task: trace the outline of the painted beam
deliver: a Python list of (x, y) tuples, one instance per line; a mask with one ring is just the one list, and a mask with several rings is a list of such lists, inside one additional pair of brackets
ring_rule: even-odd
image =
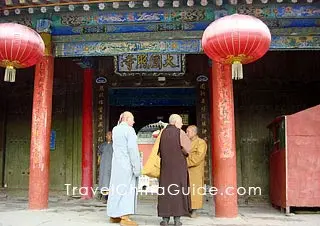
[(58, 36), (54, 36), (53, 40), (55, 43), (64, 42), (88, 42), (119, 41), (124, 41), (137, 40), (141, 41), (160, 40), (178, 40), (199, 39), (202, 37), (203, 31), (165, 31), (161, 32), (148, 32), (140, 33), (142, 32), (128, 33), (121, 33), (99, 34), (94, 34), (76, 35)]
[(200, 40), (171, 40), (161, 41), (155, 40), (157, 41), (136, 41), (114, 42), (92, 42), (70, 43), (57, 43), (55, 49), (55, 56), (60, 57), (85, 56), (108, 56), (120, 54), (131, 53), (172, 53), (174, 52), (179, 53), (183, 52), (188, 53), (197, 53), (201, 52), (201, 45)]
[[(70, 26), (52, 26), (52, 35), (55, 36), (80, 35), (93, 34), (91, 35), (114, 33), (125, 33), (152, 32), (175, 31), (203, 31), (212, 21), (201, 21), (199, 22), (182, 22), (160, 23), (147, 23), (123, 24), (101, 25), (93, 25), (72, 27)], [(301, 29), (306, 28), (311, 29), (315, 29), (320, 27), (320, 18), (318, 19), (269, 19), (263, 20), (271, 30), (272, 29), (278, 28), (284, 31), (288, 31), (291, 29)], [(0, 22), (14, 22), (25, 25), (29, 27), (35, 28), (36, 24), (37, 18), (32, 19), (26, 16), (22, 17), (16, 17), (4, 18), (0, 18)], [(291, 33), (287, 33), (287, 35)]]
[(189, 22), (210, 21), (214, 21), (214, 13), (213, 9), (209, 8), (208, 9), (202, 8), (192, 8), (194, 9), (187, 8), (189, 9), (165, 10), (160, 10), (156, 9), (152, 11), (148, 11), (120, 12), (113, 12), (108, 11), (100, 12), (91, 12), (90, 14), (82, 12), (72, 13), (63, 13), (52, 18), (53, 26), (68, 26), (72, 27), (94, 25), (100, 25), (117, 24), (121, 23), (123, 24), (142, 23), (177, 22)]
[[(165, 53), (188, 54), (193, 54), (202, 53), (201, 39), (196, 39), (194, 40), (166, 40), (144, 41), (134, 41), (112, 42), (82, 42), (78, 43), (74, 42), (68, 43), (56, 43), (55, 48), (55, 57), (69, 57), (92, 56), (109, 56), (128, 53)], [(320, 36), (273, 36), (270, 50), (320, 50)]]
[(143, 24), (132, 24), (128, 25), (124, 24), (110, 25), (86, 26), (73, 27), (63, 26), (57, 26), (53, 27), (52, 31), (52, 35), (56, 36), (63, 35), (75, 35), (86, 34), (109, 33), (123, 33), (146, 32), (150, 32), (173, 31), (201, 31), (205, 29), (211, 22), (193, 22), (187, 23), (176, 22), (172, 23), (165, 23)]
[(273, 36), (272, 39), (271, 48), (269, 49), (280, 50), (292, 50), (296, 49), (313, 50), (320, 50), (320, 36)]
[(313, 18), (311, 19), (277, 19), (263, 20), (267, 25), (270, 28), (281, 28), (300, 27), (320, 27), (320, 18)]
[[(53, 27), (62, 27), (66, 28), (92, 25), (97, 26), (120, 23), (124, 24), (139, 23), (155, 23), (159, 22), (163, 23), (172, 22), (189, 22), (212, 21), (219, 18), (236, 13), (251, 15), (264, 20), (274, 19), (272, 23), (277, 19), (320, 19), (320, 1), (312, 4), (306, 2), (298, 4), (264, 4), (260, 3), (256, 4), (225, 4), (218, 6), (212, 3), (206, 7), (197, 6), (189, 7), (181, 7), (172, 9), (148, 8), (142, 8), (142, 5), (128, 11), (127, 6), (120, 11), (108, 7), (102, 11), (97, 9), (98, 2), (112, 2), (110, 1), (90, 1), (88, 4), (94, 3), (89, 12), (84, 12), (82, 7), (76, 7), (75, 12), (67, 12), (49, 15), (50, 19), (54, 22)], [(29, 14), (28, 7), (39, 7), (46, 6), (49, 11), (53, 10), (54, 6), (58, 5), (62, 6), (61, 11), (67, 11), (68, 4), (78, 4), (82, 5), (86, 3), (80, 0), (71, 2), (59, 0), (16, 0), (16, 3), (12, 0), (4, 0), (8, 4), (3, 8), (11, 11), (19, 7), (18, 15), (13, 12), (5, 15), (17, 17)], [(38, 17), (47, 18), (48, 14), (36, 13), (32, 17), (31, 21)], [(23, 2), (27, 1), (27, 3), (17, 4), (19, 1)], [(65, 33), (61, 34), (57, 33), (57, 35), (68, 35)]]
[(168, 23), (179, 22), (183, 23), (192, 22), (212, 22), (212, 21), (227, 15), (238, 13), (254, 16), (263, 20), (278, 19), (320, 19), (320, 9), (315, 5), (288, 5), (284, 6), (270, 5), (259, 5), (257, 6), (241, 5), (237, 7), (238, 8), (225, 6), (220, 9), (208, 8), (201, 8), (197, 7), (191, 8), (181, 8), (174, 10), (170, 9), (162, 10), (156, 9), (152, 11), (148, 10), (149, 11), (117, 12), (94, 12), (93, 10), (89, 16), (88, 13), (81, 12), (73, 13), (64, 13), (53, 17), (52, 19), (54, 27), (69, 27), (92, 26), (97, 26), (114, 24), (139, 23)]
[[(141, 41), (156, 40), (176, 40), (201, 39), (204, 31), (200, 31), (172, 31), (152, 32), (148, 32), (140, 33), (142, 32), (128, 33), (118, 33), (96, 34), (69, 35), (63, 36), (54, 36), (52, 40), (56, 43), (63, 42), (92, 42), (115, 41), (124, 41), (137, 40)], [(274, 36), (320, 36), (320, 27), (313, 27), (311, 28), (283, 28), (271, 29), (271, 34)]]
[[(211, 22), (226, 15), (232, 14), (236, 12), (243, 14), (251, 15), (261, 19), (270, 27), (306, 27), (319, 26), (320, 22), (320, 4), (306, 5), (283, 5), (262, 5), (258, 6), (240, 5), (236, 7), (224, 6), (217, 8), (203, 8), (198, 7), (188, 8), (182, 8), (174, 10), (170, 9), (160, 9), (137, 11), (98, 11), (84, 12), (51, 14), (52, 25), (55, 31), (55, 35), (63, 35), (100, 32), (131, 32), (129, 27), (137, 27), (136, 31), (146, 31), (155, 30), (159, 24), (173, 24), (177, 23), (184, 24), (199, 25)], [(1, 18), (0, 22), (12, 21), (16, 21), (21, 23), (25, 22), (29, 24), (39, 19), (48, 17), (49, 15), (39, 14), (33, 15), (15, 15)]]
[[(53, 27), (52, 32), (52, 36), (74, 35), (91, 34), (114, 33), (124, 33), (147, 32), (151, 32), (174, 31), (202, 31), (212, 22), (194, 22), (186, 23), (176, 22), (174, 23), (166, 23), (144, 24), (137, 24), (125, 25), (121, 24), (113, 25), (86, 26), (73, 27), (63, 26), (59, 26)], [(320, 27), (320, 19), (280, 19), (282, 20), (274, 19), (265, 20), (264, 21), (270, 29), (278, 28), (294, 28), (298, 29), (303, 28), (311, 28)], [(283, 30), (289, 30), (285, 29)]]
[[(319, 18), (320, 16), (320, 11), (319, 4), (287, 4), (283, 5), (271, 4), (262, 4), (258, 5), (240, 5), (236, 7), (236, 12), (240, 14), (242, 14), (251, 15), (260, 18), (275, 18), (279, 19), (280, 18), (284, 19), (301, 18)], [(229, 10), (228, 13), (229, 15)]]
[(300, 27), (282, 28), (277, 28), (271, 29), (271, 34), (273, 35), (280, 36), (278, 35), (284, 36), (288, 35), (293, 36), (320, 36), (320, 26), (318, 27)]

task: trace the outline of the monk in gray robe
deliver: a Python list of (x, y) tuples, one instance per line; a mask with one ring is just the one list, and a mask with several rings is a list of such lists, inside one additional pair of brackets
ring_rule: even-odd
[(190, 194), (188, 194), (189, 186), (188, 168), (186, 158), (191, 149), (191, 142), (184, 131), (181, 130), (182, 124), (182, 119), (178, 114), (174, 114), (169, 117), (169, 124), (163, 131), (161, 135), (159, 149), (160, 159), (161, 157), (160, 166), (159, 191), (158, 196), (158, 216), (163, 218), (160, 225), (168, 225), (169, 223), (170, 217), (174, 217), (174, 221), (175, 225), (182, 225), (180, 218), (181, 217), (189, 214), (191, 205), (190, 202)]
[(106, 142), (102, 143), (99, 147), (98, 149), (99, 161), (100, 166), (99, 169), (99, 188), (101, 192), (101, 193), (105, 192), (104, 196), (105, 198), (104, 203), (107, 203), (108, 197), (108, 193), (110, 181), (111, 174), (112, 158), (113, 154), (112, 139), (112, 132), (108, 131), (106, 135)]
[(107, 208), (107, 214), (110, 218), (110, 223), (119, 223), (123, 226), (130, 225), (138, 225), (128, 217), (130, 215), (135, 213), (138, 177), (141, 175), (141, 165), (140, 155), (137, 142), (137, 136), (133, 128), (134, 120), (134, 116), (129, 112), (125, 112), (121, 114), (118, 125), (114, 127), (112, 131), (113, 141), (113, 154), (109, 194)]

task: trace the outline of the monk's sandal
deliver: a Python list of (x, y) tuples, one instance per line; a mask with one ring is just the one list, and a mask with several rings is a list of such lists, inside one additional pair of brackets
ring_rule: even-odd
[(131, 220), (128, 216), (124, 216), (122, 217), (121, 218), (120, 225), (123, 226), (138, 226), (138, 225), (135, 221)]
[(109, 222), (112, 223), (120, 223), (121, 219), (122, 218), (116, 217), (117, 218), (111, 217), (110, 218)]

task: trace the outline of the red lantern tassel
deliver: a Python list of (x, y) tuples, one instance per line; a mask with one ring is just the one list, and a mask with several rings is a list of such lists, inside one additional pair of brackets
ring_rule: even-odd
[(243, 79), (243, 68), (241, 62), (237, 61), (235, 61), (234, 63), (233, 61), (232, 68), (232, 79), (236, 80)]
[(12, 66), (7, 66), (5, 72), (5, 74), (4, 81), (9, 82), (15, 82), (16, 69)]

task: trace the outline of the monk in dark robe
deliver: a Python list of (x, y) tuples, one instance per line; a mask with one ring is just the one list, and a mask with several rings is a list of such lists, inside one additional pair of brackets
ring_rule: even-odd
[(181, 130), (182, 124), (182, 117), (176, 114), (172, 114), (169, 119), (169, 125), (163, 130), (160, 141), (159, 150), (159, 154), (161, 159), (158, 200), (158, 216), (163, 218), (160, 224), (165, 226), (169, 224), (170, 217), (174, 217), (174, 221), (175, 225), (182, 225), (180, 218), (181, 216), (185, 216), (189, 214), (191, 206), (190, 199), (188, 170), (186, 158), (191, 149), (191, 142), (184, 131)]
[(104, 197), (105, 199), (103, 203), (107, 204), (108, 196), (108, 191), (110, 183), (111, 171), (113, 153), (112, 140), (112, 133), (113, 132), (109, 131), (106, 134), (106, 142), (102, 143), (99, 147), (98, 152), (99, 157), (99, 161), (98, 161), (100, 165), (99, 170), (99, 188), (101, 192), (101, 193), (105, 192)]

